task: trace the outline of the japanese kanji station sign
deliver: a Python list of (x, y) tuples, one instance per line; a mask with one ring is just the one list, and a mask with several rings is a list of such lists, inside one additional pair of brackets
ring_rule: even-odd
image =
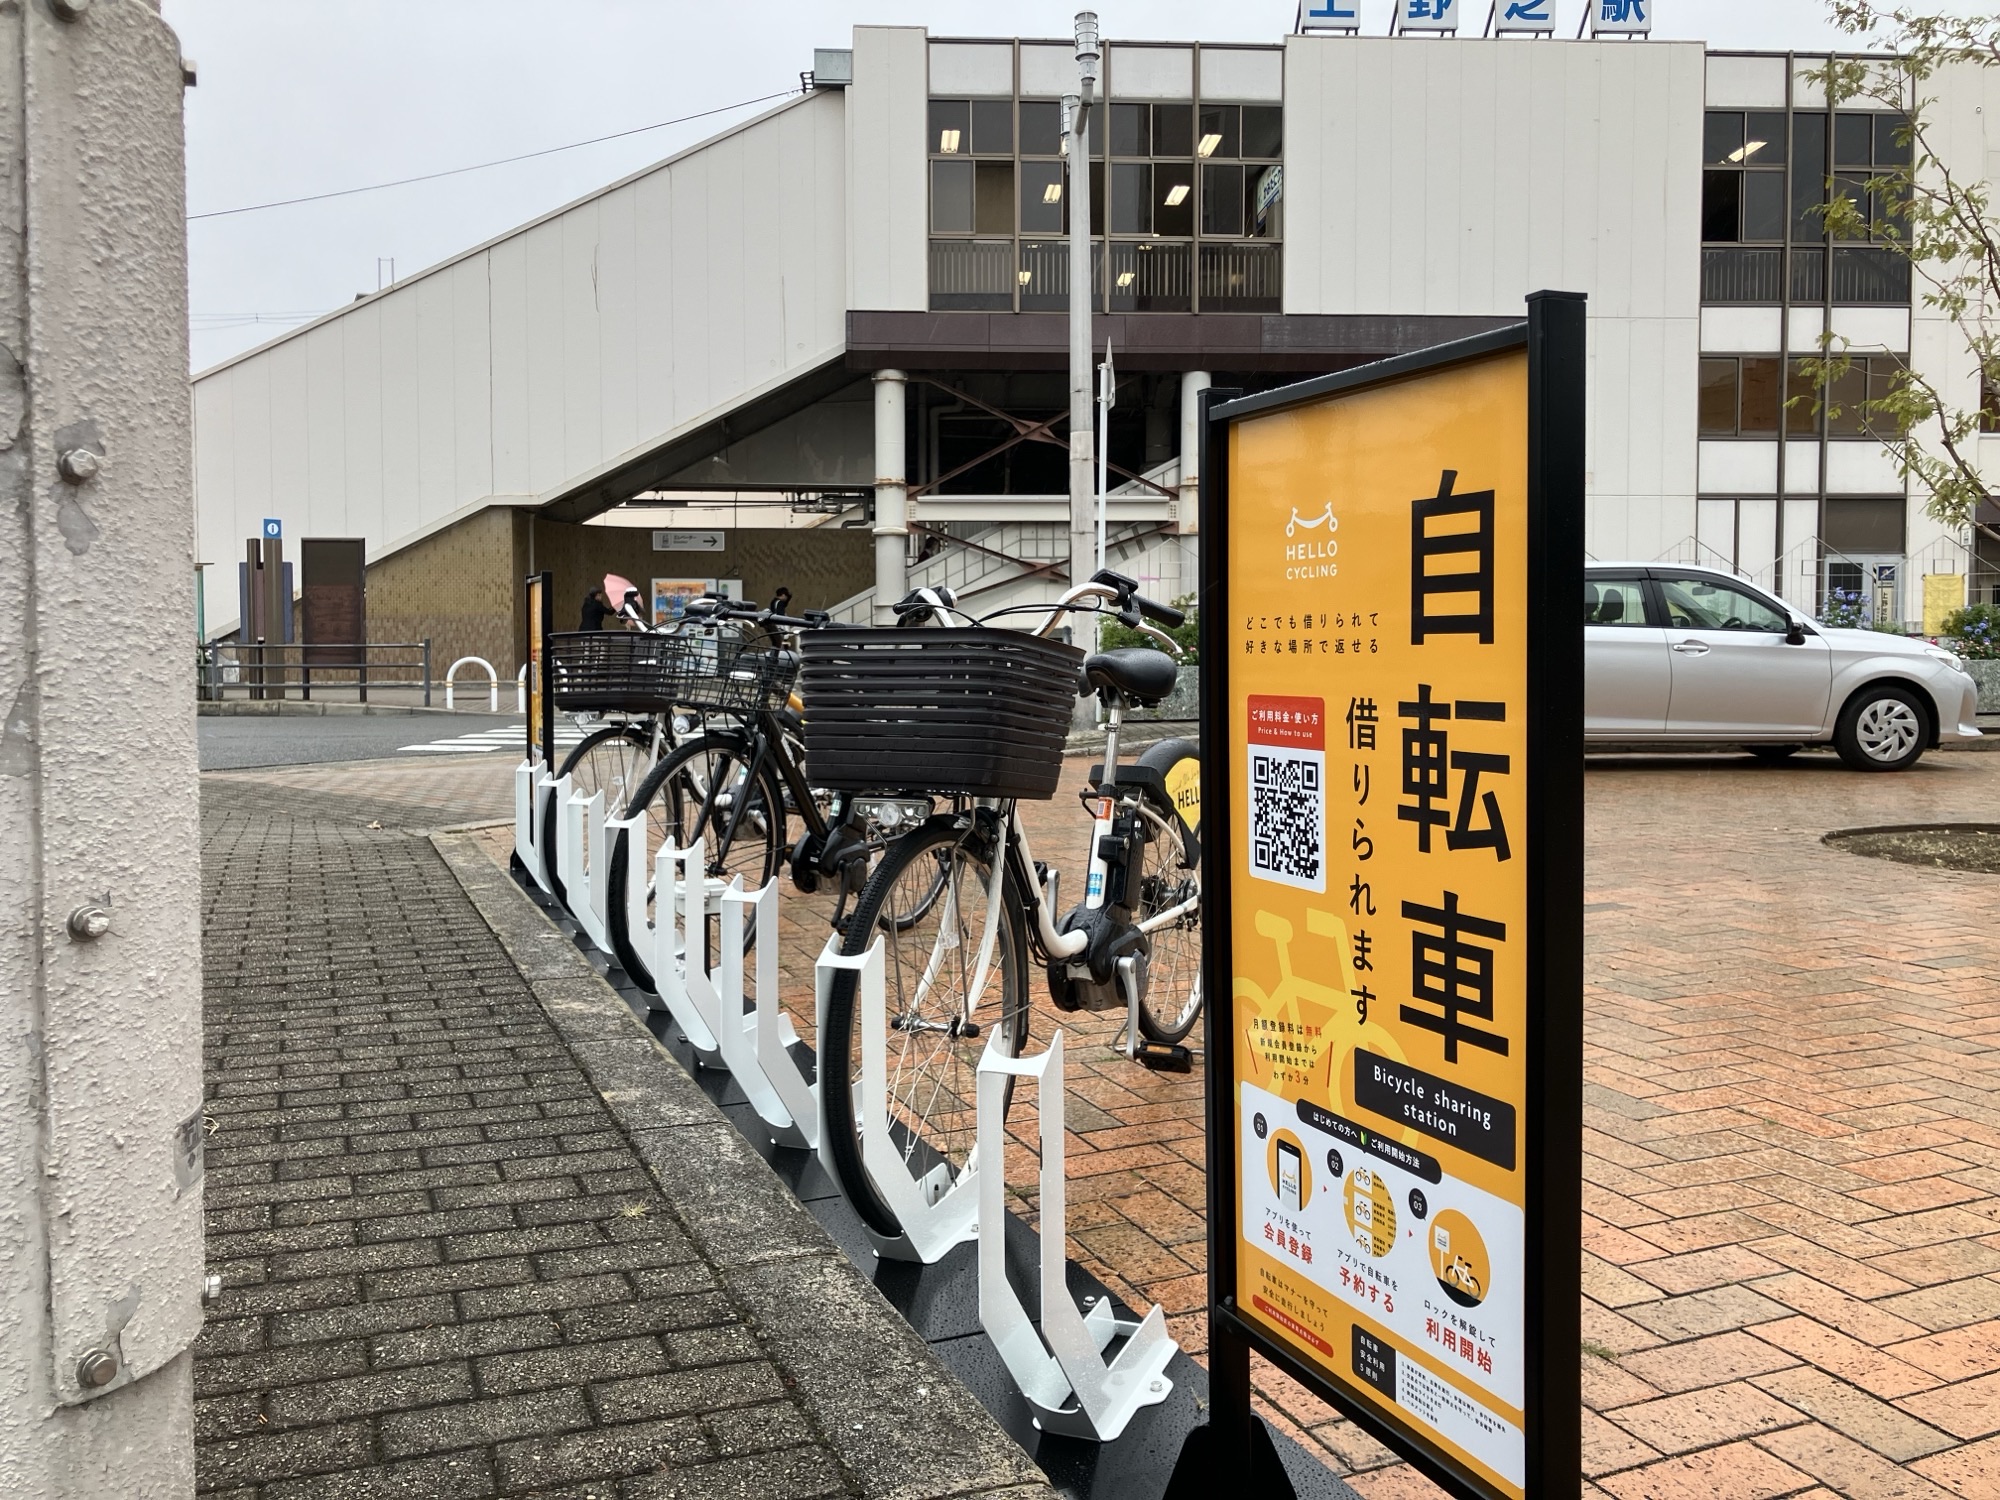
[(1573, 1495), (1579, 1477), (1578, 1276), (1581, 1060), (1581, 639), (1584, 311), (1581, 297), (1542, 293), (1521, 326), (1211, 408), (1202, 502), (1203, 742), (1214, 787), (1205, 834), (1212, 906), (1208, 934), (1212, 1341), (1223, 1361), (1233, 1340), (1276, 1361), (1460, 1496)]

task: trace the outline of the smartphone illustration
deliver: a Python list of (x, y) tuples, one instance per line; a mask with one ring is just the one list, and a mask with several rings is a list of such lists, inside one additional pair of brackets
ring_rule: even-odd
[(1302, 1210), (1302, 1155), (1299, 1147), (1282, 1140), (1277, 1143), (1278, 1185), (1281, 1202), (1297, 1210)]

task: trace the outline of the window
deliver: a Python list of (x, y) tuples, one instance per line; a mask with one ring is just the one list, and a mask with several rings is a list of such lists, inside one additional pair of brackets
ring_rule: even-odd
[(1699, 575), (1657, 577), (1670, 628), (1682, 629), (1738, 631), (1785, 634), (1790, 626), (1783, 613), (1753, 594), (1724, 582)]
[(1830, 383), (1825, 393), (1828, 435), (1835, 438), (1877, 438), (1902, 435), (1902, 427), (1888, 414), (1864, 412), (1863, 403), (1884, 400), (1894, 389), (1901, 364), (1891, 356), (1855, 357), (1845, 372)]
[(1907, 117), (1894, 114), (1837, 113), (1833, 121), (1834, 192), (1853, 203), (1869, 227), (1854, 238), (1881, 241), (1891, 238), (1890, 230), (1899, 214), (1893, 196), (1869, 189), (1869, 182), (1891, 175), (1909, 163), (1911, 156)]
[(1817, 434), (1816, 394), (1799, 361), (1782, 361), (1776, 356), (1702, 357), (1698, 377), (1698, 435), (1703, 438), (1736, 437), (1776, 438), (1781, 426), (1787, 437), (1811, 437)]
[(1898, 555), (1904, 552), (1907, 503), (1901, 498), (1859, 499), (1831, 498), (1824, 502), (1823, 539), (1827, 547), (1852, 557)]
[[(1111, 97), (1094, 108), (1091, 129), (1090, 194), (1094, 304), (1104, 312), (1277, 311), (1282, 307), (1283, 113), (1281, 106), (1220, 101), (1140, 102)], [(1072, 199), (1060, 102), (1052, 99), (932, 99), (926, 117), (930, 183), (930, 305), (935, 309), (1051, 311), (1068, 304), (1067, 236)]]
[(1584, 587), (1584, 623), (1588, 626), (1646, 627), (1647, 623), (1643, 582), (1636, 578), (1618, 579), (1586, 579)]
[(1702, 210), (1702, 239), (1710, 243), (1781, 242), (1785, 239), (1787, 142), (1785, 116), (1781, 113), (1710, 112), (1704, 119), (1704, 162)]
[(1987, 378), (1982, 378), (1981, 389), (1979, 431), (1983, 434), (2000, 433), (2000, 390)]

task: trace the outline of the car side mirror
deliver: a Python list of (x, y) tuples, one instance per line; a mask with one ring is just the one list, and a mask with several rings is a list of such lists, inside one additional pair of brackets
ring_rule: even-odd
[(1803, 645), (1806, 639), (1806, 630), (1803, 621), (1795, 618), (1788, 618), (1787, 625), (1787, 630), (1784, 638), (1787, 644), (1796, 645)]

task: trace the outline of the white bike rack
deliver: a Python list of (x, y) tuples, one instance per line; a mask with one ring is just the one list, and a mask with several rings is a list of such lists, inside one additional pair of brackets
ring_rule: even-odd
[(546, 816), (551, 798), (559, 798), (558, 807), (568, 800), (570, 788), (569, 778), (553, 779), (539, 760), (530, 759), (517, 766), (515, 781), (515, 851), (537, 886), (550, 896), (555, 894), (553, 874), (557, 861), (557, 852), (541, 847), (541, 830), (546, 827)]
[[(930, 1264), (979, 1233), (979, 1152), (977, 1148), (954, 1183), (947, 1163), (941, 1163), (921, 1179), (916, 1178), (888, 1133), (886, 984), (882, 941), (879, 937), (862, 956), (840, 956), (838, 935), (831, 935), (816, 965), (817, 1014), (821, 1019), (822, 1065), (824, 1069), (824, 1019), (834, 978), (842, 970), (854, 972), (861, 1020), (862, 1078), (853, 1093), (860, 1128), (863, 1165), (872, 1186), (903, 1227), (900, 1235), (890, 1238), (863, 1227), (879, 1256)], [(830, 1177), (840, 1180), (831, 1160), (823, 1108), (819, 1120), (820, 1155)], [(842, 1080), (822, 1076), (820, 1100), (828, 1089), (842, 1086)]]
[(670, 836), (655, 857), (655, 907), (653, 969), (656, 992), (694, 1050), (699, 1065), (712, 1068), (724, 1067), (718, 1034), (719, 1000), (700, 957), (710, 900), (701, 847), (678, 849)]
[(605, 922), (609, 865), (607, 854), (604, 794), (600, 791), (586, 798), (572, 791), (560, 805), (561, 820), (556, 858), (557, 869), (565, 894), (565, 905), (581, 931), (601, 953), (610, 954), (611, 946)]
[[(721, 970), (716, 1030), (721, 1058), (777, 1144), (812, 1148), (817, 1142), (817, 1108), (813, 1094), (786, 1051), (799, 1040), (796, 1031), (778, 1006), (777, 921), (778, 896), (775, 878), (753, 895), (745, 892), (739, 876), (723, 894), (721, 906)], [(755, 1009), (746, 1013), (744, 931), (746, 907), (754, 921)], [(687, 950), (691, 958), (699, 951), (691, 944)]]
[[(991, 1168), (979, 1175), (979, 1308), (981, 1323), (1034, 1412), (1037, 1427), (1064, 1435), (1109, 1442), (1120, 1436), (1138, 1409), (1165, 1401), (1173, 1385), (1163, 1372), (1178, 1349), (1157, 1303), (1138, 1323), (1116, 1318), (1108, 1297), (1080, 1313), (1067, 1287), (1063, 1031), (1057, 1030), (1048, 1049), (1032, 1059), (1006, 1058), (989, 1046), (980, 1066), (978, 1088), (978, 1154)], [(1007, 1278), (1005, 1264), (1005, 1089), (1009, 1077), (1037, 1082), (1041, 1142), (1040, 1193), (1040, 1268), (1041, 1328), (1039, 1334)], [(1103, 1350), (1121, 1334), (1128, 1342), (1108, 1363)]]

